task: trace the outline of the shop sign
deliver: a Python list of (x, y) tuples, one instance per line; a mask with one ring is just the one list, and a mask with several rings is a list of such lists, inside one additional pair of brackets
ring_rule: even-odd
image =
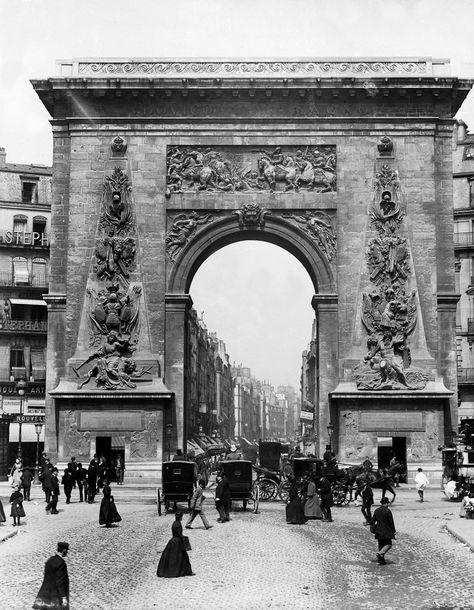
[(301, 411), (300, 414), (300, 420), (305, 421), (310, 421), (312, 422), (314, 417), (314, 413), (307, 411)]

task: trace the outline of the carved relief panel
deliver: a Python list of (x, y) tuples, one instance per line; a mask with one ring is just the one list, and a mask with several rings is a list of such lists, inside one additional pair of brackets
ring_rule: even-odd
[(319, 193), (335, 192), (337, 187), (336, 168), (336, 147), (331, 145), (310, 146), (264, 147), (256, 149), (242, 146), (223, 147), (169, 146), (167, 152), (167, 187), (166, 194), (169, 198), (174, 193), (180, 193), (206, 191), (223, 192), (283, 192), (304, 190)]

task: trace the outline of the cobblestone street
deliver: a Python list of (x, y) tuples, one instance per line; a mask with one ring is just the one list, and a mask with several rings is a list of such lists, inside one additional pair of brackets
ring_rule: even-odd
[[(207, 513), (215, 528), (206, 532), (198, 519), (189, 533), (193, 549), (189, 554), (196, 576), (169, 580), (156, 578), (156, 568), (160, 554), (169, 538), (173, 515), (158, 516), (155, 505), (116, 500), (123, 520), (117, 528), (103, 529), (98, 526), (99, 504), (79, 504), (76, 497), (70, 505), (59, 504), (60, 512), (57, 516), (44, 515), (44, 503), (37, 490), (34, 495), (38, 502), (25, 503), (27, 516), (17, 533), (0, 546), (2, 573), (0, 588), (0, 609), (30, 609), (41, 582), (44, 562), (53, 553), (57, 540), (66, 540), (72, 545), (67, 559), (71, 585), (71, 610), (150, 609), (154, 608), (185, 609), (210, 607), (236, 609), (285, 608), (474, 608), (474, 554), (445, 531), (445, 525), (458, 520), (459, 505), (444, 501), (439, 490), (431, 489), (424, 504), (416, 503), (416, 492), (404, 488), (398, 495), (393, 510), (398, 535), (384, 567), (375, 562), (376, 542), (362, 522), (360, 508), (353, 505), (334, 509), (334, 523), (316, 521), (300, 526), (285, 524), (283, 503), (277, 502), (261, 503), (259, 514), (234, 510), (231, 523), (216, 524), (217, 515), (209, 499)], [(10, 526), (2, 525), (0, 535)]]

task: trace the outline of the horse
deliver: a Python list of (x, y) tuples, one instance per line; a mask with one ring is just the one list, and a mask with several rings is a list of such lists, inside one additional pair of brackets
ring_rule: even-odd
[(387, 492), (391, 492), (392, 496), (390, 503), (393, 504), (395, 500), (396, 494), (393, 483), (394, 483), (393, 479), (386, 469), (382, 471), (378, 470), (359, 475), (356, 479), (357, 484), (368, 482), (373, 489), (382, 489), (382, 501), (385, 497)]

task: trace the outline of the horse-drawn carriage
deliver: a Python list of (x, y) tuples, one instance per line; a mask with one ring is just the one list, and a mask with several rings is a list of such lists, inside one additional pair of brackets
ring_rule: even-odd
[(157, 490), (157, 497), (158, 513), (161, 517), (162, 511), (162, 504), (164, 504), (167, 513), (172, 502), (173, 507), (176, 512), (178, 502), (185, 502), (189, 508), (194, 489), (195, 475), (195, 462), (183, 461), (171, 461), (162, 463), (162, 488)]
[(244, 510), (246, 510), (248, 504), (252, 504), (254, 513), (258, 513), (259, 501), (259, 487), (253, 485), (253, 479), (252, 462), (247, 460), (230, 460), (221, 462), (221, 469), (228, 479), (231, 496), (231, 501), (242, 501)]

